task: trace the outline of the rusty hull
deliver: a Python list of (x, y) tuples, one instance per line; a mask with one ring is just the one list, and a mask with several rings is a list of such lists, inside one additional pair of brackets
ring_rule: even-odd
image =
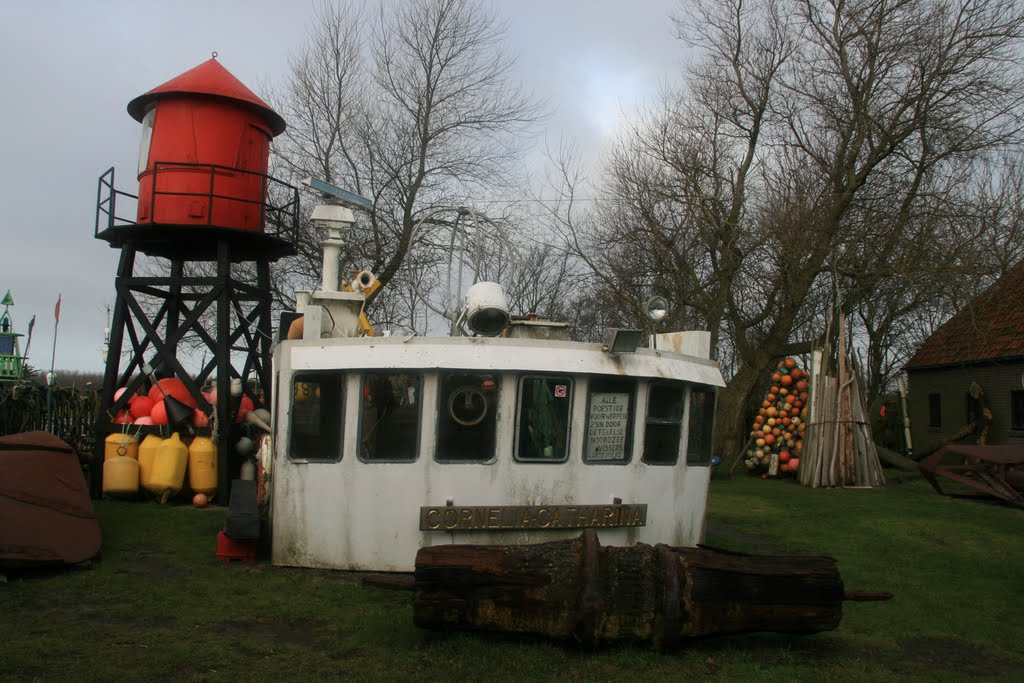
[(0, 437), (0, 570), (45, 565), (80, 563), (97, 555), (101, 544), (101, 534), (77, 453), (68, 444), (47, 432), (38, 431)]
[(953, 444), (941, 448), (920, 462), (919, 469), (937, 492), (945, 495), (937, 478), (942, 477), (962, 484), (981, 492), (1020, 507), (1024, 507), (1024, 495), (1020, 492), (1024, 485), (1024, 445), (1008, 445), (986, 446)]

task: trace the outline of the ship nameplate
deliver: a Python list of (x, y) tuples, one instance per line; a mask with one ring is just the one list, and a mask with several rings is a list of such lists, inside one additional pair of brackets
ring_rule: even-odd
[(548, 530), (594, 528), (639, 527), (646, 526), (647, 504), (608, 504), (604, 505), (550, 505), (516, 506), (426, 506), (420, 507), (419, 526), (420, 531)]

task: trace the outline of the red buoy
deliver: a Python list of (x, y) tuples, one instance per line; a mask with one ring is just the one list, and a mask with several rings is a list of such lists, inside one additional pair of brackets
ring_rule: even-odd
[(262, 233), (265, 223), (266, 177), (271, 139), (285, 129), (285, 120), (213, 58), (134, 99), (127, 106), (128, 113), (143, 124), (139, 169), (138, 224), (149, 224), (218, 227)]

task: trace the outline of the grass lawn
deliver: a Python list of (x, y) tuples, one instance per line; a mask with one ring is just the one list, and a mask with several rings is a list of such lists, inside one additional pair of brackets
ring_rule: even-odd
[(845, 603), (843, 622), (836, 631), (804, 637), (764, 634), (692, 641), (677, 653), (663, 654), (630, 644), (590, 653), (570, 644), (471, 634), (446, 635), (419, 630), (411, 624), (411, 594), (362, 585), (357, 577), (346, 573), (276, 568), (266, 563), (221, 565), (214, 557), (216, 531), (223, 526), (225, 510), (103, 501), (95, 504), (104, 533), (102, 556), (90, 568), (10, 576), (0, 589), (0, 681), (141, 680), (206, 681), (277, 680), (604, 680), (611, 681), (712, 679), (717, 680), (1021, 680), (1024, 676), (1024, 511), (987, 502), (940, 497), (918, 478), (874, 490), (810, 490), (789, 482), (733, 477), (712, 480), (707, 544), (742, 551), (829, 555), (837, 559), (847, 589), (891, 590), (897, 597), (888, 603)]

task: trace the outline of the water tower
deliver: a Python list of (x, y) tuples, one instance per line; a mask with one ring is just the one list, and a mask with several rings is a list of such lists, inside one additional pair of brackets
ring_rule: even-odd
[[(115, 188), (113, 167), (99, 178), (95, 236), (121, 252), (115, 278), (116, 299), (112, 317), (97, 435), (100, 446), (104, 436), (123, 427), (115, 422), (133, 394), (146, 393), (159, 378), (178, 378), (200, 410), (214, 413), (208, 425), (197, 430), (210, 432), (218, 444), (218, 490), (226, 503), (231, 479), (237, 477), (241, 461), (232, 449), (241, 429), (236, 420), (237, 407), (246, 395), (254, 404), (269, 403), (271, 380), (271, 314), (270, 265), (293, 252), (299, 211), (298, 189), (267, 175), (271, 139), (285, 129), (285, 121), (217, 61), (215, 57), (130, 101), (127, 112), (142, 124), (137, 196)], [(211, 406), (202, 390), (211, 381), (216, 389), (216, 405)], [(182, 361), (186, 357), (193, 360), (190, 372)], [(115, 400), (115, 392), (123, 386), (127, 390)], [(94, 494), (102, 484), (94, 481)]]

